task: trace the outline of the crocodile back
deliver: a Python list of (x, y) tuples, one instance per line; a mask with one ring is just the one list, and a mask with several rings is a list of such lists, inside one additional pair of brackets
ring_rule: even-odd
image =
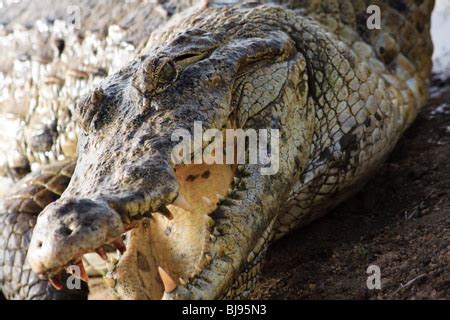
[[(431, 72), (432, 64), (431, 58), (433, 51), (433, 46), (430, 33), (431, 15), (435, 1), (431, 0), (422, 1), (408, 0), (395, 1), (391, 0), (280, 0), (274, 2), (285, 5), (291, 9), (300, 11), (303, 15), (314, 17), (326, 30), (335, 35), (349, 46), (353, 46), (357, 42), (364, 41), (368, 46), (362, 49), (362, 58), (370, 63), (371, 53), (368, 47), (373, 49), (373, 58), (376, 58), (385, 65), (394, 76), (406, 81), (411, 88), (417, 100), (416, 109), (423, 105), (427, 97), (428, 80)], [(374, 13), (373, 6), (379, 7), (380, 17), (380, 28), (368, 28), (368, 22)]]

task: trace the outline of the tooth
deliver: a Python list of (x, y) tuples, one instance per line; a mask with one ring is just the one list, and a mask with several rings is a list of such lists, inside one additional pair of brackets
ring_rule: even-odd
[(108, 259), (107, 255), (105, 251), (102, 247), (100, 247), (96, 249), (97, 254), (105, 261), (109, 260)]
[(186, 286), (188, 282), (184, 278), (180, 277), (179, 279), (179, 283), (183, 286)]
[(189, 204), (184, 196), (179, 193), (177, 197), (173, 203), (175, 205), (187, 211), (190, 211), (190, 207)]
[(122, 238), (118, 238), (118, 239), (112, 241), (112, 245), (122, 254), (126, 251), (126, 246)]
[(176, 288), (176, 284), (172, 279), (165, 271), (162, 267), (158, 267), (158, 271), (160, 276), (163, 283), (165, 292), (169, 293), (173, 292)]
[(208, 198), (205, 196), (203, 196), (202, 199), (204, 204), (208, 207), (209, 207), (213, 206), (213, 202)]
[(240, 178), (236, 177), (234, 177), (233, 180), (235, 184), (238, 184), (240, 182)]
[(53, 277), (49, 278), (49, 281), (54, 288), (59, 291), (60, 290), (62, 290), (63, 286), (63, 285), (61, 281), (61, 275), (59, 274)]
[(114, 264), (113, 264), (109, 262), (107, 262), (106, 265), (108, 271), (113, 271), (114, 269)]
[(77, 264), (77, 265), (80, 270), (80, 276), (79, 274), (80, 279), (86, 282), (90, 281), (87, 273), (84, 267), (82, 260), (80, 260)]
[(216, 195), (217, 199), (217, 201), (219, 201), (223, 199), (225, 197), (217, 193)]
[(166, 205), (162, 204), (161, 204), (159, 208), (156, 210), (160, 213), (165, 216), (170, 220), (173, 220), (173, 216), (169, 209), (168, 209)]
[(212, 259), (211, 255), (207, 254), (206, 253), (205, 258), (208, 264), (209, 263), (213, 260)]
[(243, 165), (238, 165), (238, 170), (239, 172), (243, 172), (245, 168), (245, 166)]
[(210, 239), (211, 241), (215, 241), (216, 240), (216, 236), (215, 236), (212, 234), (210, 234)]
[(116, 257), (112, 256), (109, 257), (110, 262), (113, 266), (117, 264), (118, 263), (118, 259)]
[(108, 272), (104, 277), (104, 279), (106, 283), (110, 288), (114, 288), (116, 284), (116, 280), (114, 278), (114, 274), (113, 276), (112, 272)]

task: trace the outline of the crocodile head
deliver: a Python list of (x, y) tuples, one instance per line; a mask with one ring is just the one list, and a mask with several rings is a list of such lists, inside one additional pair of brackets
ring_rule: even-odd
[[(200, 12), (155, 38), (142, 54), (122, 70), (108, 78), (77, 106), (74, 112), (80, 128), (77, 165), (69, 185), (59, 200), (45, 208), (37, 220), (28, 254), (29, 262), (35, 272), (46, 277), (54, 277), (68, 265), (79, 262), (84, 253), (100, 250), (106, 244), (113, 244), (123, 253), (110, 276), (109, 283), (125, 298), (170, 298), (191, 297), (216, 298), (225, 295), (235, 282), (238, 271), (254, 260), (247, 257), (255, 246), (254, 259), (268, 240), (273, 216), (271, 206), (282, 200), (282, 190), (267, 195), (266, 180), (277, 189), (277, 175), (261, 182), (257, 165), (211, 164), (180, 164), (174, 159), (173, 150), (179, 143), (172, 135), (180, 129), (194, 134), (194, 122), (202, 122), (203, 129), (252, 128), (272, 128), (282, 122), (296, 121), (297, 114), (282, 110), (287, 102), (305, 106), (307, 85), (305, 62), (288, 33), (279, 26), (269, 26), (261, 16), (277, 8), (261, 7), (259, 12), (240, 9), (218, 10), (210, 9)], [(237, 23), (246, 15), (247, 24)], [(121, 241), (122, 236), (126, 241), (126, 251)], [(236, 23), (229, 23), (233, 17)]]

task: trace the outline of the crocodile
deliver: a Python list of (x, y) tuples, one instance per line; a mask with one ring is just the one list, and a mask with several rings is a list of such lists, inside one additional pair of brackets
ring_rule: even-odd
[[(142, 47), (132, 60), (91, 87), (88, 93), (71, 105), (78, 149), (65, 160), (53, 161), (25, 176), (5, 199), (6, 220), (13, 215), (18, 220), (26, 213), (38, 214), (27, 249), (27, 263), (35, 275), (61, 289), (65, 285), (62, 277), (67, 266), (78, 265), (81, 279), (88, 280), (82, 261), (83, 254), (94, 252), (105, 258), (105, 246), (112, 244), (120, 254), (104, 279), (120, 299), (229, 299), (250, 297), (270, 243), (324, 215), (333, 207), (356, 193), (377, 170), (426, 101), (432, 51), (429, 27), (434, 1), (359, 1), (307, 0), (303, 1), (259, 1), (244, 3), (203, 2), (179, 15), (141, 41)], [(196, 122), (201, 122), (204, 129), (275, 129), (279, 131), (279, 171), (272, 175), (261, 174), (262, 164), (178, 164), (172, 154), (178, 143), (171, 136), (180, 129), (193, 133)], [(369, 5), (379, 6), (382, 16), (382, 29), (371, 29), (366, 25)], [(13, 228), (4, 228), (3, 241)], [(206, 150), (208, 141), (203, 141), (202, 150)], [(15, 170), (22, 175), (28, 170)]]

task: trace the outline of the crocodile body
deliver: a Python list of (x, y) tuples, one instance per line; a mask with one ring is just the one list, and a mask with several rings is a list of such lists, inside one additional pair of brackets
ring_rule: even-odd
[[(77, 61), (75, 72), (64, 64), (75, 54), (61, 50), (60, 42), (56, 42), (53, 61), (56, 71), (63, 70), (76, 81), (68, 83), (49, 68), (41, 71), (52, 95), (41, 93), (41, 86), (36, 86), (37, 96), (48, 104), (34, 123), (32, 119), (41, 103), (28, 114), (15, 158), (8, 160), (3, 170), (13, 176), (22, 177), (34, 163), (50, 163), (19, 181), (5, 201), (4, 221), (15, 221), (24, 215), (41, 213), (35, 225), (28, 251), (28, 262), (34, 272), (55, 282), (65, 266), (79, 262), (83, 254), (101, 249), (106, 243), (113, 243), (123, 253), (105, 278), (120, 298), (141, 299), (204, 299), (249, 297), (269, 242), (319, 217), (356, 192), (381, 164), (426, 101), (432, 49), (429, 27), (433, 1), (311, 1), (270, 4), (253, 3), (228, 5), (203, 3), (185, 12), (151, 35), (141, 34), (135, 42), (136, 51), (120, 60), (133, 60), (117, 71), (107, 68), (115, 59), (95, 61), (96, 69)], [(279, 129), (279, 173), (265, 176), (260, 173), (261, 165), (176, 165), (170, 156), (176, 144), (170, 137), (177, 128), (193, 132), (194, 121), (202, 121), (204, 129)], [(382, 11), (382, 29), (369, 30), (366, 26), (367, 6), (377, 4)], [(54, 124), (42, 129), (45, 110), (60, 110)], [(3, 282), (13, 283), (18, 281), (4, 274), (11, 262), (3, 257)], [(25, 252), (26, 245), (16, 247), (3, 243), (4, 252)], [(73, 175), (63, 169), (49, 176), (48, 170), (69, 166), (76, 161)], [(10, 284), (10, 297), (29, 297), (26, 293), (16, 294)], [(9, 239), (12, 229), (4, 228), (1, 240)], [(84, 89), (92, 91), (76, 103)], [(106, 79), (94, 84), (105, 72), (110, 74)], [(126, 251), (120, 240), (125, 232)], [(69, 98), (57, 90), (71, 92)], [(64, 165), (54, 162), (66, 158)], [(71, 121), (69, 106), (76, 121)], [(78, 153), (73, 147), (78, 138)], [(16, 265), (18, 275), (22, 266)]]

